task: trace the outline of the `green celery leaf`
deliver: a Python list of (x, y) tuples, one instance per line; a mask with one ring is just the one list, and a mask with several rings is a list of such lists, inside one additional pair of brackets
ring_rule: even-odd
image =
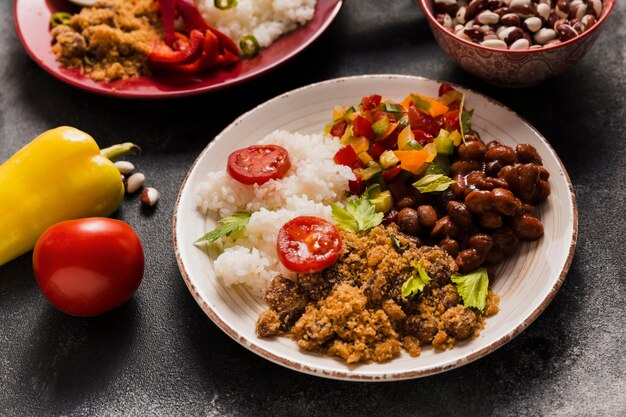
[(348, 201), (345, 209), (335, 204), (331, 203), (332, 213), (333, 218), (342, 228), (356, 232), (364, 231), (381, 224), (384, 214), (376, 211), (374, 205), (369, 201), (367, 192), (365, 192), (358, 198)]
[(421, 265), (414, 260), (411, 264), (415, 271), (403, 284), (401, 290), (401, 294), (404, 299), (410, 296), (418, 293), (423, 290), (425, 286), (429, 283), (431, 279)]
[(213, 242), (225, 236), (229, 236), (233, 233), (244, 229), (248, 223), (252, 213), (248, 211), (241, 211), (229, 216), (228, 216), (218, 221), (218, 226), (213, 230), (194, 242), (194, 244), (208, 242)]
[(441, 192), (446, 190), (452, 184), (456, 182), (448, 177), (442, 174), (429, 174), (421, 178), (413, 184), (416, 189), (422, 193), (437, 192)]
[(358, 231), (358, 225), (353, 216), (340, 206), (334, 203), (331, 203), (332, 215), (333, 218), (342, 228), (356, 232)]
[(462, 298), (465, 307), (474, 307), (482, 311), (485, 307), (489, 283), (487, 269), (483, 267), (464, 275), (456, 273), (452, 274), (451, 280), (456, 284), (458, 292)]

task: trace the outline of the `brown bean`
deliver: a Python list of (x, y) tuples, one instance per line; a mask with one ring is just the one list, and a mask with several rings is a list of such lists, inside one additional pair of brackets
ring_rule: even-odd
[(542, 160), (537, 151), (532, 145), (528, 144), (520, 144), (516, 146), (515, 152), (520, 163), (534, 163), (540, 165), (542, 164)]
[(412, 235), (416, 235), (420, 233), (422, 229), (419, 223), (417, 211), (409, 207), (406, 207), (398, 212), (397, 219), (397, 223), (400, 230), (405, 233)]
[(475, 161), (457, 161), (452, 164), (450, 168), (450, 177), (454, 177), (458, 175), (466, 175), (473, 171), (477, 170), (481, 170), (482, 165), (479, 161)]
[(485, 172), (488, 176), (493, 177), (497, 176), (503, 166), (500, 162), (501, 161), (492, 161), (485, 164)]
[(534, 203), (538, 203), (546, 200), (547, 198), (550, 194), (550, 189), (549, 184), (546, 182), (548, 181), (540, 180), (537, 184), (535, 188), (535, 193), (532, 200)]
[(474, 270), (480, 266), (485, 260), (485, 256), (479, 253), (476, 249), (471, 248), (463, 250), (456, 256), (455, 261), (461, 273), (467, 273)]
[(456, 240), (447, 238), (442, 240), (441, 240), (438, 245), (440, 247), (446, 251), (451, 257), (455, 257), (459, 254), (460, 248), (459, 244)]
[(491, 191), (479, 190), (474, 190), (467, 195), (465, 199), (465, 204), (469, 210), (473, 212), (478, 214), (482, 214), (491, 210), (493, 203), (494, 196)]
[(445, 216), (437, 220), (437, 221), (431, 232), (431, 236), (438, 239), (443, 239), (449, 237), (453, 238), (457, 238), (460, 234), (458, 227), (452, 222), (449, 216)]
[(498, 188), (493, 189), (494, 198), (493, 205), (493, 209), (497, 212), (503, 215), (512, 217), (520, 213), (522, 209), (522, 205), (521, 201), (514, 196), (512, 192), (506, 189)]
[(505, 255), (510, 255), (514, 253), (517, 249), (519, 245), (519, 240), (518, 238), (511, 229), (507, 227), (508, 228), (503, 228), (496, 231), (492, 234), (493, 242), (494, 242), (492, 250), (496, 250), (501, 252)]
[(515, 152), (511, 147), (504, 145), (500, 145), (487, 149), (485, 156), (485, 160), (489, 162), (498, 160), (502, 165), (510, 165), (514, 164), (516, 160), (516, 156)]
[(542, 236), (544, 232), (544, 228), (542, 223), (540, 220), (533, 216), (525, 214), (521, 216), (514, 218), (511, 224), (512, 229), (519, 239), (524, 240), (535, 240)]
[(473, 223), (473, 219), (471, 214), (466, 205), (460, 202), (456, 201), (449, 201), (446, 208), (451, 220), (457, 225), (463, 228), (467, 229), (471, 227)]
[(416, 316), (409, 316), (405, 323), (405, 333), (418, 339), (423, 343), (429, 343), (434, 337), (438, 330), (437, 324), (434, 320), (420, 317), (415, 315)]
[(458, 155), (461, 160), (477, 160), (481, 161), (484, 157), (486, 150), (486, 146), (483, 142), (479, 140), (462, 143), (461, 144), (458, 149)]
[(480, 216), (479, 221), (480, 225), (485, 228), (494, 230), (501, 228), (504, 222), (502, 216), (492, 211), (487, 211)]
[(407, 207), (414, 208), (416, 207), (417, 200), (415, 196), (406, 196), (402, 198), (401, 198), (396, 205), (397, 210), (402, 210), (402, 209)]
[(505, 257), (505, 255), (500, 251), (494, 248), (492, 248), (487, 254), (485, 260), (485, 262), (490, 264), (494, 264), (494, 265), (502, 261)]
[(469, 248), (475, 249), (480, 253), (484, 255), (488, 253), (493, 245), (493, 238), (486, 234), (482, 233), (478, 233), (473, 235), (469, 238), (468, 243)]
[(437, 218), (437, 214), (435, 210), (432, 206), (428, 205), (422, 205), (417, 208), (418, 218), (419, 222), (423, 227), (428, 228), (432, 228), (436, 224)]
[(450, 190), (454, 193), (455, 199), (462, 200), (464, 199), (466, 194), (469, 192), (466, 181), (466, 177), (462, 175), (458, 175), (452, 179), (456, 181), (450, 186)]
[(524, 203), (522, 206), (522, 214), (528, 214), (532, 215), (534, 210), (534, 205), (528, 203)]

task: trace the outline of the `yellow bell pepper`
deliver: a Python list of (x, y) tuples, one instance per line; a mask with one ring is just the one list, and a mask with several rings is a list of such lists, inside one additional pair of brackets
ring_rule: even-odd
[(61, 221), (89, 217), (110, 216), (119, 206), (125, 194), (121, 174), (111, 159), (127, 153), (139, 153), (139, 148), (135, 145), (128, 143), (101, 150), (90, 135), (71, 127), (61, 127), (45, 132), (21, 149), (0, 166), (0, 266), (32, 249), (40, 235), (49, 227)]

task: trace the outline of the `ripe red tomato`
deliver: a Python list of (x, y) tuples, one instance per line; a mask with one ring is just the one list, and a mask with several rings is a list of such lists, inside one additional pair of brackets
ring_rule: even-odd
[(338, 258), (342, 243), (340, 234), (332, 223), (320, 218), (311, 216), (299, 216), (285, 223), (278, 233), (277, 246), (279, 258), (285, 267), (292, 271), (300, 273), (307, 273), (319, 271), (333, 264)]
[(291, 165), (287, 150), (277, 145), (254, 145), (247, 148), (241, 149), (234, 152), (229, 155), (227, 166), (227, 170), (231, 177), (240, 182), (247, 185), (256, 184), (263, 184), (271, 179), (278, 179), (283, 177), (287, 172)]
[(58, 309), (68, 314), (76, 316), (95, 316), (113, 309), (127, 301), (139, 287), (144, 271), (144, 255), (141, 243), (135, 231), (127, 224), (121, 221), (105, 218), (89, 218), (61, 222), (52, 226), (43, 233), (34, 248), (33, 263), (36, 280), (45, 297)]

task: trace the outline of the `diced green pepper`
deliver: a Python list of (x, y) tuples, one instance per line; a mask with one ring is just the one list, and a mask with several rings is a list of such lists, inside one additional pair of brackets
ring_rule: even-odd
[(381, 192), (374, 198), (370, 198), (369, 200), (374, 206), (376, 211), (379, 212), (385, 213), (390, 210), (393, 206), (393, 198), (390, 191), (386, 190)]
[(376, 136), (380, 136), (384, 134), (387, 130), (389, 127), (389, 119), (386, 115), (372, 124), (372, 129), (376, 135)]
[(382, 107), (382, 111), (395, 114), (399, 114), (403, 113), (403, 108), (400, 106), (396, 104), (385, 102)]
[(379, 158), (379, 162), (382, 168), (385, 169), (392, 167), (398, 164), (400, 161), (393, 151), (391, 150), (387, 150), (381, 154)]
[(449, 155), (453, 154), (454, 148), (454, 140), (448, 137), (437, 136), (434, 140), (435, 146), (438, 154)]
[(374, 176), (382, 171), (382, 169), (380, 165), (374, 161), (370, 161), (365, 168), (362, 168), (357, 170), (361, 176), (361, 179), (364, 181), (370, 180)]

